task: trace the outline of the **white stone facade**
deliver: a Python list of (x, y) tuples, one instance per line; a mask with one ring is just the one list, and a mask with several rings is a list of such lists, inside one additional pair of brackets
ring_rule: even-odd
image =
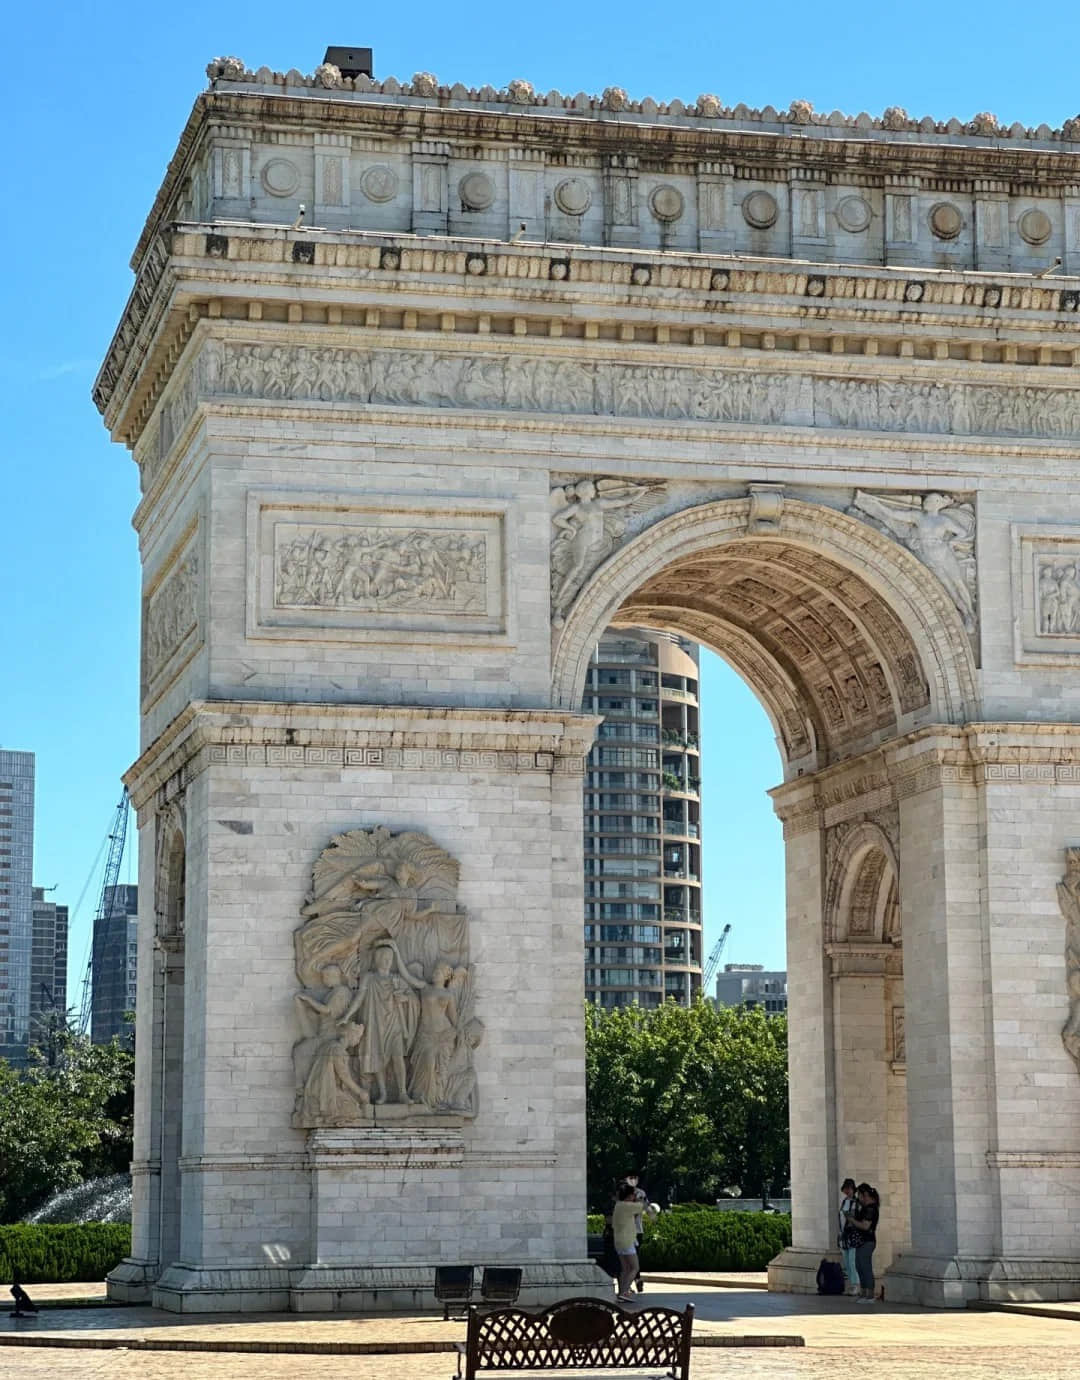
[[(617, 92), (586, 106), (369, 89), (244, 73), (241, 63), (198, 100), (134, 258), (137, 282), (94, 392), (114, 437), (133, 448), (144, 490), (135, 518), (144, 562), (143, 751), (129, 778), (142, 833), (135, 1242), (111, 1289), (176, 1308), (394, 1306), (426, 1298), (436, 1262), (521, 1263), (533, 1301), (596, 1286), (584, 1251), (580, 774), (596, 722), (575, 713), (595, 639), (613, 620), (675, 631), (715, 647), (755, 687), (775, 726), (786, 778), (774, 794), (787, 836), (794, 1244), (772, 1267), (776, 1287), (807, 1288), (833, 1238), (838, 1177), (870, 1178), (883, 1192), (879, 1263), (890, 1296), (940, 1302), (1078, 1294), (1080, 1261), (1061, 1205), (1080, 1184), (1080, 1082), (1059, 1035), (1069, 1009), (1059, 883), (1080, 797), (1080, 504), (1073, 481), (1080, 439), (1079, 298), (1071, 279), (1033, 276), (1056, 256), (1080, 268), (1080, 149), (1076, 133), (927, 130), (893, 116), (853, 131), (793, 107), (786, 120), (627, 107)], [(292, 940), (315, 860), (334, 834), (375, 825), (424, 831), (458, 860), (485, 1040), (476, 1052), (479, 1114), (459, 1128), (306, 1132), (291, 1126)], [(554, 492), (564, 518), (552, 593)]]

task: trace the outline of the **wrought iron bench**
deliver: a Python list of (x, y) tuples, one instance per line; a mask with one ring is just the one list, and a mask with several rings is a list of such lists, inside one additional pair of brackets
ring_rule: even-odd
[(458, 1346), (458, 1380), (474, 1380), (479, 1371), (494, 1370), (665, 1369), (671, 1380), (689, 1380), (693, 1304), (681, 1312), (666, 1308), (624, 1308), (597, 1298), (576, 1298), (538, 1309), (501, 1308), (482, 1312), (474, 1306), (469, 1309), (466, 1341)]

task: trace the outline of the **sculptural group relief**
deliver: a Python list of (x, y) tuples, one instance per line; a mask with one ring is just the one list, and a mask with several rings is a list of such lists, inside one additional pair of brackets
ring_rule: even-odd
[(144, 697), (152, 694), (164, 673), (184, 646), (198, 643), (200, 629), (201, 569), (200, 553), (196, 540), (189, 538), (183, 542), (177, 555), (168, 562), (168, 567), (144, 601), (142, 641), (142, 680)]
[(1068, 1001), (1068, 1015), (1061, 1032), (1064, 1048), (1080, 1072), (1080, 848), (1065, 848), (1066, 874), (1057, 887), (1058, 900), (1066, 927), (1065, 947), (1066, 988)]
[(1043, 522), (1034, 524), (1012, 524), (1012, 585), (1015, 614), (1013, 621), (1014, 657), (1017, 664), (1035, 664), (1056, 661), (1063, 664), (1080, 654), (1080, 525), (1066, 524), (1059, 526)]
[(276, 523), (274, 530), (274, 603), (280, 608), (379, 610), (389, 608), (420, 608), (429, 613), (455, 614), (486, 611), (487, 544), (484, 532), (387, 529), (376, 525), (348, 527)]
[(1041, 636), (1062, 637), (1074, 637), (1080, 635), (1080, 559), (1062, 561), (1051, 557), (1039, 557), (1037, 561), (1037, 608), (1038, 630)]
[(453, 637), (466, 634), (499, 635), (507, 633), (507, 603), (504, 585), (504, 512), (450, 507), (369, 505), (326, 500), (326, 495), (259, 490), (249, 494), (249, 539), (258, 552), (248, 584), (248, 636), (357, 640), (379, 630), (394, 639), (412, 630)]
[(207, 393), (269, 400), (340, 401), (375, 405), (499, 409), (575, 414), (914, 433), (1067, 439), (1080, 436), (1080, 390), (920, 381), (900, 378), (858, 379), (778, 371), (652, 365), (523, 356), (466, 355), (428, 350), (365, 350), (345, 348), (210, 343), (204, 377)]
[(302, 987), (293, 1000), (301, 1037), (292, 1048), (297, 1090), (293, 1124), (305, 1128), (363, 1126), (374, 1120), (419, 1121), (436, 1116), (475, 1117), (478, 1108), (473, 1054), (485, 1032), (476, 1016), (472, 969), (469, 963), (468, 915), (455, 904), (459, 865), (424, 833), (395, 833), (380, 827), (335, 836), (314, 865), (312, 889), (301, 912), (305, 922), (294, 934), (296, 973)]

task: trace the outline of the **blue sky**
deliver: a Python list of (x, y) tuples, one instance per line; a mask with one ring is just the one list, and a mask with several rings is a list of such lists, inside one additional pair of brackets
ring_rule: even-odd
[[(138, 494), (134, 467), (124, 450), (110, 445), (89, 398), (92, 380), (131, 284), (128, 258), (210, 57), (235, 53), (249, 65), (312, 71), (329, 43), (372, 46), (379, 77), (430, 69), (443, 81), (502, 85), (515, 76), (570, 92), (622, 85), (635, 97), (690, 100), (708, 90), (727, 102), (782, 106), (802, 97), (819, 109), (877, 113), (891, 103), (942, 118), (992, 110), (1005, 122), (1059, 125), (1080, 107), (1072, 53), (1080, 23), (1071, 7), (1029, 12), (991, 0), (979, 5), (811, 6), (776, 0), (766, 8), (695, 1), (671, 9), (632, 3), (552, 6), (476, 3), (361, 8), (329, 1), (312, 9), (279, 0), (160, 8), (123, 2), (16, 6), (4, 18), (8, 64), (6, 213), (0, 222), (6, 325), (0, 359), (5, 418), (2, 578), (4, 674), (0, 683), (0, 745), (34, 750), (39, 758), (35, 878), (73, 905), (96, 856), (137, 743), (138, 559), (130, 518)], [(711, 884), (708, 943), (726, 918), (734, 923), (725, 961), (781, 962), (783, 881), (778, 829), (763, 790), (780, 778), (769, 722), (743, 684), (712, 658), (705, 667), (706, 874)], [(76, 996), (97, 882), (90, 888), (72, 938), (72, 1001)]]

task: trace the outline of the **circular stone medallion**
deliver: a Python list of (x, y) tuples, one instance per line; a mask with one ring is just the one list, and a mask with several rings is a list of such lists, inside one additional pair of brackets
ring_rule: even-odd
[(584, 214), (591, 204), (592, 196), (587, 184), (581, 178), (568, 178), (559, 183), (556, 187), (553, 194), (556, 205), (563, 213), (572, 216), (579, 216)]
[(747, 223), (753, 228), (766, 229), (774, 225), (778, 217), (778, 205), (776, 200), (769, 192), (762, 190), (755, 190), (745, 197), (742, 203), (742, 213)]
[(394, 170), (385, 165), (372, 165), (365, 170), (359, 180), (360, 189), (367, 199), (376, 203), (384, 203), (394, 199), (398, 190), (398, 178)]
[(684, 198), (678, 189), (670, 185), (661, 185), (654, 189), (649, 198), (650, 207), (654, 216), (659, 220), (666, 222), (675, 222), (684, 214)]
[(872, 217), (872, 207), (862, 196), (852, 195), (842, 199), (836, 207), (835, 213), (838, 224), (846, 232), (854, 234), (863, 232), (869, 227)]
[(285, 158), (273, 158), (266, 163), (261, 170), (260, 179), (265, 190), (271, 195), (279, 197), (291, 196), (299, 187), (300, 173), (295, 164)]
[(482, 211), (488, 209), (495, 201), (495, 189), (491, 178), (483, 172), (470, 172), (460, 179), (458, 190), (463, 208), (472, 211)]
[(1023, 240), (1032, 245), (1042, 245), (1050, 238), (1052, 231), (1052, 223), (1048, 215), (1040, 209), (1033, 208), (1024, 212), (1020, 217), (1018, 223), (1018, 230)]
[(960, 209), (950, 203), (939, 203), (932, 207), (929, 216), (929, 222), (932, 232), (937, 238), (948, 240), (956, 238), (960, 233), (963, 227), (963, 219)]

